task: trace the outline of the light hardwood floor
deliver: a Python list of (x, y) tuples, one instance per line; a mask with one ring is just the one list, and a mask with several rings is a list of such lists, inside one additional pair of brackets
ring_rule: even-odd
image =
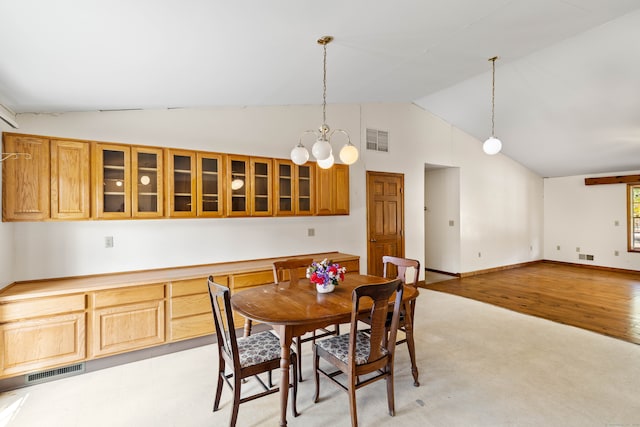
[(425, 288), (457, 295), (488, 303), (523, 313), (574, 326), (640, 345), (640, 273), (615, 271), (551, 262), (540, 262), (521, 267), (462, 278), (457, 278), (425, 284)]

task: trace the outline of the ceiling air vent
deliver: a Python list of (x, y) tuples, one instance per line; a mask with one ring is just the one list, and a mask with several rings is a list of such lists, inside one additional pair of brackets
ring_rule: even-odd
[(367, 150), (385, 152), (389, 152), (389, 132), (380, 130), (366, 128), (366, 146)]

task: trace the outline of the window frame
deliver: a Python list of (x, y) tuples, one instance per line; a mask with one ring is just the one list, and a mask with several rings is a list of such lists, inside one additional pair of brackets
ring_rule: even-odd
[[(640, 253), (640, 182), (627, 183), (627, 230), (628, 252), (633, 252)], [(634, 204), (634, 189), (637, 189), (638, 193), (638, 202)], [(637, 248), (634, 244), (634, 234), (638, 234), (638, 243)], [(634, 205), (638, 205), (638, 214), (634, 216)], [(634, 227), (634, 223), (638, 223), (638, 227)]]

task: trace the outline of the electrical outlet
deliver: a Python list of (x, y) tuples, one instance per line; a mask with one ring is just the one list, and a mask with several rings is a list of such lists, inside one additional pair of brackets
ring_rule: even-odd
[(114, 241), (113, 236), (105, 236), (104, 240), (105, 248), (113, 248), (114, 246)]
[(619, 226), (619, 221), (617, 220), (615, 220), (614, 223), (615, 226)]
[(580, 247), (576, 247), (576, 252), (580, 253), (578, 252), (580, 252)]
[(454, 220), (449, 220), (449, 226), (454, 226)]
[(560, 245), (557, 245), (556, 249), (559, 250), (560, 250)]
[(614, 256), (619, 256), (619, 251), (617, 250), (615, 251), (614, 252)]
[(481, 252), (478, 252), (478, 257), (481, 258)]
[(315, 229), (313, 228), (308, 228), (307, 233), (308, 237), (314, 237), (315, 235)]

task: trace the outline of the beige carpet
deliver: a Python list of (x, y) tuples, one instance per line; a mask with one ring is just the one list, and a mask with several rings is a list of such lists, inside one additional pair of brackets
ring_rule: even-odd
[[(640, 346), (467, 299), (439, 292), (422, 290), (418, 303), (416, 341), (421, 384), (419, 388), (412, 387), (406, 346), (398, 347), (396, 366), (396, 417), (387, 416), (384, 382), (380, 382), (358, 391), (358, 410), (360, 426), (627, 426), (640, 426)], [(182, 352), (0, 394), (0, 427), (54, 426), (58, 427), (115, 426), (228, 426), (231, 392), (225, 387), (221, 412), (211, 413), (215, 381), (216, 351), (213, 345)], [(298, 405), (301, 415), (297, 418), (288, 417), (290, 426), (349, 426), (347, 396), (328, 382), (321, 382), (321, 403), (312, 404), (313, 383), (310, 379), (310, 348), (307, 344), (303, 360), (306, 380), (300, 385)], [(241, 405), (238, 426), (278, 426), (278, 395), (274, 395)]]

